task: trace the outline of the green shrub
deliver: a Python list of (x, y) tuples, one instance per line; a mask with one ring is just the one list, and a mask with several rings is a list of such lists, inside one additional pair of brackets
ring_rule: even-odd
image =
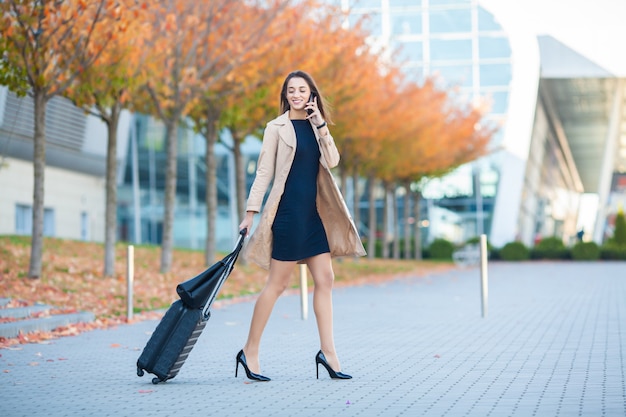
[(435, 239), (428, 248), (428, 254), (431, 259), (448, 260), (452, 260), (452, 255), (455, 249), (454, 244), (444, 239)]
[(530, 250), (521, 242), (510, 242), (504, 245), (499, 251), (499, 258), (506, 261), (517, 261), (528, 260), (530, 257)]
[(626, 246), (620, 246), (613, 243), (607, 243), (600, 248), (600, 258), (604, 260), (626, 260)]
[(598, 245), (594, 242), (577, 242), (572, 249), (571, 253), (572, 259), (577, 260), (598, 260), (600, 257), (600, 249)]
[(565, 246), (561, 238), (555, 237), (548, 237), (543, 239), (532, 249), (531, 254), (531, 258), (536, 259), (569, 259), (569, 251)]

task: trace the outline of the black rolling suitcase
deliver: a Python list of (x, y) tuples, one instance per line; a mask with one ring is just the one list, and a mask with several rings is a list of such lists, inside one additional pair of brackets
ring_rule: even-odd
[(145, 371), (156, 375), (151, 382), (155, 384), (174, 378), (178, 373), (205, 327), (210, 316), (210, 308), (219, 290), (231, 272), (243, 245), (247, 231), (245, 229), (240, 232), (239, 238), (234, 250), (224, 258), (199, 275), (178, 285), (177, 292), (181, 299), (174, 302), (167, 311), (150, 338), (137, 362), (137, 375), (141, 377)]

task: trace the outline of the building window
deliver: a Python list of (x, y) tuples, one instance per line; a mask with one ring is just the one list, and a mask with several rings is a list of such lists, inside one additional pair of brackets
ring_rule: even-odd
[(391, 12), (391, 27), (393, 35), (405, 35), (420, 34), (422, 31), (422, 22), (421, 13), (417, 12)]
[(430, 33), (447, 33), (470, 32), (472, 27), (471, 22), (471, 12), (469, 8), (462, 9), (438, 10), (430, 10)]
[(510, 58), (511, 54), (511, 50), (508, 39), (503, 37), (479, 37), (479, 55), (481, 59), (490, 58)]
[(483, 86), (508, 86), (511, 79), (511, 68), (510, 64), (480, 64), (480, 84)]
[(421, 1), (417, 0), (389, 0), (389, 4), (390, 8), (408, 6), (421, 6)]
[(420, 85), (424, 84), (424, 74), (422, 66), (405, 66), (404, 71), (407, 82), (411, 82)]
[(498, 31), (502, 29), (500, 24), (496, 22), (492, 14), (491, 14), (484, 9), (480, 7), (478, 9), (478, 25), (479, 31)]
[[(21, 235), (32, 235), (32, 206), (20, 204), (16, 204), (15, 229), (15, 233)], [(43, 235), (51, 237), (55, 236), (55, 220), (54, 209), (44, 208), (44, 214)]]
[(429, 0), (430, 7), (431, 6), (444, 5), (448, 5), (452, 4), (456, 5), (461, 4), (470, 4), (471, 0)]
[(411, 62), (419, 62), (423, 61), (423, 47), (422, 42), (397, 42), (395, 48), (398, 59), (400, 63)]
[(352, 0), (354, 1), (350, 1), (349, 7), (351, 8), (355, 8), (376, 7), (381, 7), (381, 0)]
[(444, 86), (454, 86), (467, 87), (472, 86), (473, 81), (472, 78), (472, 65), (433, 65), (431, 68), (432, 75), (438, 76)]
[(16, 204), (15, 227), (15, 233), (19, 235), (27, 235), (31, 234), (32, 230), (32, 211), (31, 206), (19, 204)]
[(450, 60), (472, 60), (472, 40), (448, 40), (432, 39), (430, 43), (431, 48), (430, 53), (431, 61)]
[(507, 110), (508, 106), (508, 100), (509, 92), (503, 92), (497, 91), (499, 92), (489, 92), (483, 93), (488, 99), (491, 103), (491, 108), (490, 112), (494, 114), (505, 114)]
[(44, 210), (44, 214), (43, 235), (46, 236), (53, 237), (56, 235), (55, 228), (55, 216), (54, 209), (46, 208)]
[(354, 27), (358, 24), (361, 23), (363, 29), (368, 33), (373, 36), (378, 37), (382, 36), (382, 18), (380, 13), (371, 13), (367, 14), (351, 14), (349, 18), (350, 27)]
[(89, 228), (89, 216), (87, 212), (81, 212), (81, 240), (86, 241), (89, 239), (89, 232), (88, 234)]

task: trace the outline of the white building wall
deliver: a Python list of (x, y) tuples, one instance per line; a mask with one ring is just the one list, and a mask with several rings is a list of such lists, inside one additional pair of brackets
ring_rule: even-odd
[[(104, 240), (104, 221), (105, 197), (104, 178), (83, 174), (50, 166), (46, 167), (44, 207), (53, 210), (55, 222), (54, 227), (56, 237), (73, 239), (82, 239), (81, 224), (81, 216), (83, 212), (87, 214), (88, 221), (87, 228), (87, 240), (100, 242)], [(16, 234), (16, 203), (32, 207), (33, 195), (33, 162), (7, 158), (6, 163), (0, 170), (0, 227), (0, 234)]]
[(493, 216), (490, 240), (493, 245), (500, 246), (519, 238), (518, 221), (521, 204), (525, 172), (533, 126), (540, 74), (540, 56), (536, 37), (525, 28), (523, 23), (495, 7), (490, 7), (508, 36), (512, 52), (511, 61), (512, 73), (509, 102), (501, 149), (497, 156), (500, 169), (500, 175)]

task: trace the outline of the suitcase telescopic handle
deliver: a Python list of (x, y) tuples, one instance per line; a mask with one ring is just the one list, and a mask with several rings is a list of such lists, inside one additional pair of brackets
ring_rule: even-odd
[(243, 247), (243, 243), (247, 234), (247, 228), (244, 228), (239, 231), (239, 237), (233, 251), (234, 253), (238, 253), (241, 249)]
[(209, 301), (203, 308), (202, 312), (204, 320), (208, 320), (210, 316), (210, 309), (211, 305), (223, 283), (234, 268), (234, 265), (242, 248), (244, 240), (247, 234), (247, 228), (245, 228), (240, 231), (240, 235), (234, 250), (221, 261), (226, 266), (220, 277), (218, 285), (214, 287), (212, 292), (209, 297)]

